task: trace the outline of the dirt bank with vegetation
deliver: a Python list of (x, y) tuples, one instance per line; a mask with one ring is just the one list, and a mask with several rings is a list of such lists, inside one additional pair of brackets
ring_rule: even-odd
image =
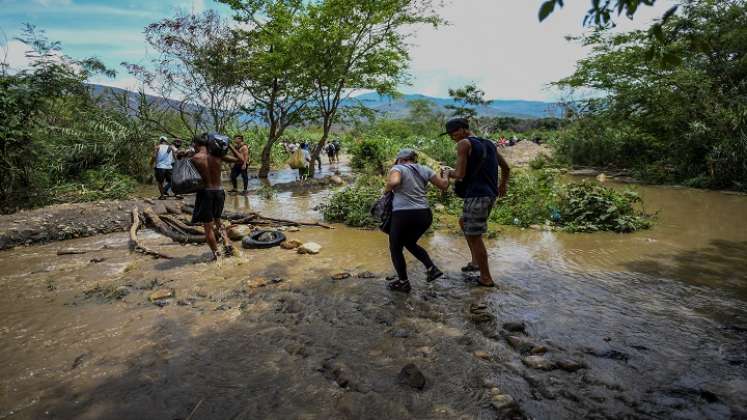
[[(79, 238), (128, 230), (131, 224), (131, 209), (136, 206), (140, 211), (147, 207), (152, 207), (156, 214), (179, 214), (181, 202), (174, 200), (141, 199), (109, 200), (93, 202), (60, 204), (31, 210), (23, 210), (12, 214), (0, 215), (0, 251), (17, 246)], [(271, 195), (276, 192), (307, 193), (345, 184), (353, 179), (348, 175), (333, 175), (302, 182), (289, 182), (277, 183), (265, 189), (251, 192)], [(185, 203), (193, 202), (193, 197), (187, 195)]]

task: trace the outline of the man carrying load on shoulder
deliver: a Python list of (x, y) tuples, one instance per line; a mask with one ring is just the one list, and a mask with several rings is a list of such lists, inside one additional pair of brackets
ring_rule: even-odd
[[(204, 181), (205, 188), (197, 191), (192, 218), (193, 225), (199, 223), (203, 225), (207, 242), (216, 260), (220, 257), (215, 232), (216, 228), (224, 242), (225, 256), (232, 256), (234, 251), (232, 244), (221, 221), (225, 200), (225, 194), (221, 181), (221, 170), (222, 162), (236, 163), (241, 161), (240, 153), (231, 145), (227, 137), (217, 134), (209, 134), (205, 133), (194, 137), (195, 154), (191, 158), (192, 162)], [(229, 149), (235, 155), (230, 157), (226, 154)]]
[[(473, 259), (461, 270), (465, 272), (480, 271), (478, 282), (481, 285), (487, 287), (495, 286), (490, 272), (486, 250), (482, 235), (487, 232), (487, 221), (497, 198), (505, 196), (510, 174), (509, 165), (497, 151), (496, 145), (490, 141), (474, 136), (470, 130), (468, 121), (463, 118), (453, 118), (446, 123), (446, 132), (457, 145), (457, 160), (456, 169), (450, 169), (445, 172), (445, 177), (454, 178), (459, 182), (454, 191), (464, 199), (463, 212), (460, 223)], [(499, 167), (501, 174), (500, 179), (498, 173)]]

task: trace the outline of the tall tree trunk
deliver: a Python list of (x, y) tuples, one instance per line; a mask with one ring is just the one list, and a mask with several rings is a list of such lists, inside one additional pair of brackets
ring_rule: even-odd
[(312, 179), (316, 172), (316, 163), (325, 145), (331, 130), (331, 125), (332, 117), (325, 114), (323, 124), (323, 135), (314, 149), (311, 156), (310, 175)]
[(277, 139), (279, 135), (277, 124), (274, 120), (271, 120), (270, 129), (268, 134), (268, 138), (263, 148), (261, 158), (261, 164), (259, 172), (257, 177), (264, 179), (268, 178), (269, 173), (271, 169), (271, 156), (272, 148)]
[(267, 178), (271, 169), (271, 153), (274, 140), (268, 139), (263, 148), (261, 156), (261, 165), (258, 174), (259, 178)]

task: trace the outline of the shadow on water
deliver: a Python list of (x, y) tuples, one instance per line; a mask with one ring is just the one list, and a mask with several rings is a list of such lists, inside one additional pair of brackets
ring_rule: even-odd
[(655, 255), (648, 258), (629, 262), (623, 265), (632, 271), (646, 274), (650, 276), (684, 280), (692, 284), (732, 290), (743, 300), (747, 300), (747, 241), (711, 240), (708, 246), (697, 249), (684, 250), (677, 252)]

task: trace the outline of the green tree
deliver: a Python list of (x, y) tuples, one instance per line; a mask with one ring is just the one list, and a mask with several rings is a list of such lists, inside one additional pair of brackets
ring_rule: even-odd
[(421, 24), (438, 25), (441, 21), (435, 14), (430, 0), (323, 0), (309, 3), (301, 25), (298, 54), (304, 58), (304, 64), (314, 84), (314, 104), (324, 133), (313, 150), (313, 157), (317, 158), (326, 143), (332, 126), (338, 121), (340, 104), (352, 92), (363, 89), (372, 90), (382, 94), (393, 93), (398, 85), (406, 81), (406, 71), (409, 60), (406, 41), (414, 26)]
[[(619, 16), (625, 14), (628, 18), (632, 19), (640, 6), (653, 6), (657, 0), (591, 0), (591, 4), (589, 9), (583, 19), (583, 26), (594, 25), (598, 27), (614, 26), (613, 16), (615, 13)], [(538, 15), (540, 21), (544, 20), (558, 8), (563, 8), (565, 0), (546, 0), (540, 7)]]
[(266, 140), (262, 149), (259, 176), (265, 178), (269, 175), (273, 145), (281, 138), (288, 127), (302, 122), (309, 117), (308, 105), (313, 91), (305, 66), (298, 51), (301, 38), (298, 34), (300, 20), (305, 12), (304, 4), (299, 0), (219, 0), (232, 7), (235, 12), (234, 19), (244, 24), (233, 31), (240, 50), (234, 61), (240, 66), (242, 75), (241, 86), (252, 100), (241, 108), (248, 114), (260, 118), (268, 127)]
[(475, 119), (477, 115), (477, 107), (481, 106), (485, 106), (493, 102), (484, 99), (485, 92), (478, 88), (475, 83), (468, 84), (461, 88), (453, 89), (448, 90), (449, 95), (456, 104), (449, 104), (444, 107), (452, 111), (452, 116), (458, 116), (466, 118), (469, 120)]
[(698, 186), (747, 189), (747, 83), (747, 68), (745, 54), (747, 50), (747, 2), (740, 0), (700, 0), (687, 3), (680, 12), (662, 25), (663, 44), (642, 31), (619, 34), (596, 31), (582, 40), (593, 49), (590, 56), (578, 62), (576, 73), (558, 82), (560, 87), (592, 89), (604, 95), (577, 103), (579, 116), (563, 135), (559, 152), (572, 162), (582, 164), (610, 164), (627, 167), (637, 167), (643, 175), (653, 180), (685, 182)]
[(238, 42), (231, 30), (215, 11), (207, 11), (200, 15), (182, 14), (148, 25), (145, 29), (146, 40), (160, 55), (152, 61), (152, 68), (124, 63), (130, 73), (165, 99), (158, 104), (170, 108), (180, 116), (185, 128), (193, 134), (208, 131), (223, 132), (239, 114), (241, 104), (245, 101), (241, 87), (241, 69), (235, 59), (239, 52)]

